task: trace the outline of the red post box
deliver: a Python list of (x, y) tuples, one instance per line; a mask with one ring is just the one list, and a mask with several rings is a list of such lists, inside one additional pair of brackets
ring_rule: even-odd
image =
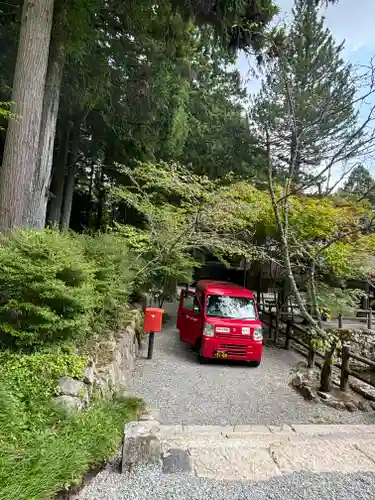
[(144, 332), (150, 333), (151, 332), (160, 332), (162, 328), (162, 317), (164, 310), (159, 308), (152, 308), (150, 307), (145, 309), (144, 324)]
[(159, 308), (152, 308), (150, 307), (145, 309), (144, 324), (144, 332), (149, 333), (148, 358), (148, 359), (152, 359), (154, 344), (154, 336), (155, 332), (160, 332), (162, 328), (162, 317), (164, 310)]

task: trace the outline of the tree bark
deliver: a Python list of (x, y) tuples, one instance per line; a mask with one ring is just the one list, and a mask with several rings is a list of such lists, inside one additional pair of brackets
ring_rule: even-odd
[(61, 231), (66, 231), (69, 229), (75, 182), (76, 168), (79, 150), (80, 131), (82, 120), (82, 116), (79, 116), (75, 121), (72, 132), (71, 150), (69, 160), (65, 181), (65, 186), (60, 227)]
[(320, 326), (320, 317), (317, 300), (316, 279), (315, 270), (316, 272), (316, 264), (313, 260), (310, 265), (309, 275), (311, 291), (310, 289), (311, 297), (312, 314), (314, 319), (316, 319)]
[(66, 174), (65, 180), (63, 201), (61, 214), (60, 231), (66, 231), (69, 229), (73, 196), (75, 183), (76, 163), (69, 163)]
[[(285, 268), (287, 278), (291, 287), (291, 291), (296, 300), (298, 307), (303, 318), (306, 319), (307, 323), (313, 327), (317, 328), (318, 326), (316, 322), (307, 311), (300, 292), (297, 285), (293, 272), (291, 261), (287, 236), (288, 232), (288, 215), (287, 206), (284, 206), (284, 221), (281, 215), (281, 211), (276, 196), (272, 176), (272, 166), (270, 148), (270, 143), (268, 129), (266, 129), (266, 136), (267, 140), (266, 144), (267, 148), (268, 171), (267, 172), (269, 192), (271, 198), (271, 202), (280, 238), (280, 244), (282, 252), (282, 256)], [(290, 189), (291, 177), (288, 179), (286, 192), (289, 197)], [(291, 175), (293, 175), (293, 171), (291, 171)]]
[(27, 212), (26, 205), (33, 196), (33, 180), (38, 164), (39, 142), (47, 68), (53, 16), (54, 0), (25, 0), (23, 8), (19, 43), (11, 99), (14, 104), (12, 111), (16, 114), (18, 118), (9, 122), (5, 144), (2, 168), (0, 174), (0, 231), (8, 231), (16, 228), (28, 226), (25, 216)]
[(65, 128), (63, 129), (60, 141), (59, 148), (56, 160), (56, 168), (53, 177), (51, 190), (53, 195), (50, 206), (48, 216), (48, 222), (52, 225), (59, 226), (60, 222), (63, 199), (67, 160), (69, 148), (69, 140), (71, 127), (71, 123), (68, 119), (63, 126)]
[(38, 168), (35, 174), (32, 198), (26, 207), (27, 212), (26, 217), (30, 227), (42, 229), (45, 227), (48, 198), (51, 178), (54, 146), (62, 80), (65, 60), (65, 51), (64, 45), (61, 40), (54, 40), (51, 46), (45, 91), (40, 136), (39, 151)]

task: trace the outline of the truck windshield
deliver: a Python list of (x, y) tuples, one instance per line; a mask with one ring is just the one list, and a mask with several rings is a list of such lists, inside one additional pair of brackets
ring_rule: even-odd
[(206, 314), (210, 317), (227, 318), (250, 319), (257, 319), (256, 314), (255, 304), (253, 299), (242, 297), (208, 295), (207, 298)]

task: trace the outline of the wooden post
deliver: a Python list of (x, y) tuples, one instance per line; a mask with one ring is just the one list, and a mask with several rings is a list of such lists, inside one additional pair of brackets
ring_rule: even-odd
[(329, 392), (330, 390), (331, 383), (332, 363), (332, 357), (335, 350), (332, 346), (331, 348), (326, 350), (324, 359), (324, 363), (321, 371), (320, 384), (320, 390), (323, 392)]
[[(273, 330), (273, 334), (272, 339), (274, 345), (276, 345), (277, 341), (277, 337), (278, 333), (279, 324), (277, 316), (276, 315), (275, 320), (275, 326)], [(277, 315), (277, 313), (275, 314)]]
[(287, 350), (290, 350), (291, 338), (291, 332), (292, 326), (291, 322), (287, 321), (286, 332), (285, 344), (284, 348)]
[(257, 300), (258, 306), (259, 306), (261, 302), (261, 298), (262, 282), (262, 271), (260, 270), (258, 274), (257, 292)]
[(343, 328), (343, 318), (341, 313), (339, 313), (338, 316), (338, 328), (341, 329)]
[(367, 282), (366, 289), (366, 293), (367, 293), (365, 302), (366, 306), (367, 326), (368, 329), (372, 329), (372, 314), (370, 296), (370, 290), (369, 285)]
[(291, 319), (293, 323), (294, 321), (294, 315), (293, 300), (293, 296), (291, 295), (290, 294), (289, 298), (291, 313)]
[(372, 328), (372, 310), (370, 306), (369, 307), (367, 311), (367, 326), (370, 331)]
[(315, 364), (315, 359), (316, 353), (314, 348), (310, 343), (308, 354), (308, 359), (307, 363), (309, 368), (314, 368)]
[(348, 391), (349, 374), (350, 352), (349, 346), (343, 344), (342, 349), (342, 364), (340, 382), (340, 390), (343, 391)]

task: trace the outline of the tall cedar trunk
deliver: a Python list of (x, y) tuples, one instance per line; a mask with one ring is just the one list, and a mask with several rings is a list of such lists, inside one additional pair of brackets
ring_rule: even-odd
[(80, 131), (82, 120), (82, 116), (79, 116), (75, 121), (72, 131), (71, 145), (68, 165), (65, 182), (64, 196), (63, 203), (60, 228), (63, 232), (69, 229), (75, 182), (76, 166), (79, 150)]
[(64, 128), (62, 132), (56, 162), (56, 166), (53, 177), (51, 190), (53, 196), (50, 205), (48, 216), (48, 222), (52, 225), (59, 226), (60, 222), (63, 199), (66, 168), (69, 146), (69, 141), (71, 126), (71, 122), (67, 119), (63, 126)]
[(27, 213), (26, 206), (33, 197), (33, 179), (38, 166), (39, 140), (47, 69), (52, 25), (54, 0), (25, 0), (23, 8), (19, 43), (11, 99), (14, 103), (13, 110), (19, 118), (10, 121), (6, 137), (2, 168), (0, 174), (0, 231), (7, 231), (20, 227), (26, 227), (28, 222), (24, 215)]
[(65, 57), (65, 52), (63, 43), (59, 40), (54, 40), (51, 45), (44, 100), (43, 111), (40, 135), (39, 152), (39, 161), (38, 168), (35, 174), (32, 200), (26, 205), (28, 226), (43, 229), (46, 221), (46, 214), (51, 176), (57, 119), (60, 99), (60, 95)]

